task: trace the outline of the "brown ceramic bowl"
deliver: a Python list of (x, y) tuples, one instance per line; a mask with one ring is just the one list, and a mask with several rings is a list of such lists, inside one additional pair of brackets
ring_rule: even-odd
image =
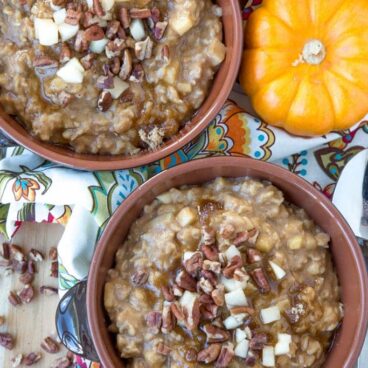
[(341, 215), (328, 199), (307, 182), (299, 177), (275, 165), (246, 158), (224, 157), (203, 159), (180, 165), (159, 174), (144, 184), (125, 200), (113, 216), (96, 248), (87, 284), (87, 313), (93, 341), (102, 365), (109, 368), (125, 366), (114, 347), (115, 343), (107, 328), (109, 322), (103, 306), (103, 292), (107, 270), (113, 267), (115, 254), (126, 236), (132, 223), (140, 214), (143, 206), (151, 202), (156, 196), (172, 187), (188, 184), (199, 184), (213, 179), (217, 177), (240, 177), (249, 176), (259, 179), (268, 180), (283, 191), (288, 200), (298, 206), (304, 208), (314, 221), (325, 231), (331, 235), (331, 248), (342, 291), (342, 298), (345, 308), (345, 315), (342, 325), (337, 334), (324, 368), (344, 368), (353, 367), (362, 346), (367, 328), (368, 314), (368, 283), (364, 260), (358, 244), (352, 231)]
[(53, 161), (70, 167), (91, 170), (111, 170), (135, 167), (147, 164), (165, 157), (181, 148), (192, 140), (205, 129), (208, 124), (220, 110), (229, 95), (236, 78), (240, 64), (243, 41), (242, 19), (238, 0), (216, 0), (223, 10), (224, 40), (227, 50), (226, 57), (215, 77), (213, 85), (207, 98), (201, 107), (193, 117), (179, 133), (155, 151), (147, 151), (135, 156), (79, 154), (64, 146), (43, 142), (33, 137), (18, 123), (12, 118), (6, 115), (0, 107), (0, 128), (15, 141), (41, 156)]

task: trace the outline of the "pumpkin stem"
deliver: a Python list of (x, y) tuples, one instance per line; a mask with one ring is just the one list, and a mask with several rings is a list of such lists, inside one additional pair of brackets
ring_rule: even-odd
[(305, 44), (302, 52), (299, 56), (299, 58), (292, 63), (293, 66), (297, 66), (300, 64), (305, 63), (313, 65), (318, 65), (322, 63), (326, 56), (326, 49), (323, 43), (316, 39), (314, 39), (309, 41)]

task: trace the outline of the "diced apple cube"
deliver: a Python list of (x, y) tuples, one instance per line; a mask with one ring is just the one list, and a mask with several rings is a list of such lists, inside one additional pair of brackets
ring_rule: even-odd
[(290, 351), (290, 345), (292, 341), (292, 336), (288, 334), (279, 333), (278, 336), (278, 341), (276, 345), (275, 346), (275, 355), (281, 355), (288, 354)]
[(93, 0), (86, 0), (88, 6), (91, 10), (93, 7)]
[(53, 17), (56, 24), (58, 25), (64, 23), (65, 20), (67, 15), (67, 12), (65, 8), (61, 8), (63, 9), (58, 10), (53, 13)]
[(146, 36), (144, 25), (141, 19), (135, 19), (131, 22), (130, 26), (130, 30), (131, 34), (134, 39), (134, 40), (139, 41), (143, 40)]
[(185, 14), (180, 13), (176, 13), (170, 20), (170, 25), (176, 33), (177, 33), (181, 36), (185, 34), (187, 32), (192, 28), (194, 24), (193, 21), (189, 15), (190, 14), (184, 13)]
[(230, 330), (235, 329), (242, 325), (247, 315), (245, 314), (236, 314), (238, 315), (233, 315), (226, 318), (223, 322), (224, 325), (227, 330)]
[(105, 46), (106, 46), (109, 40), (106, 38), (104, 38), (100, 40), (91, 41), (90, 44), (89, 49), (94, 53), (99, 54), (105, 51)]
[(79, 29), (79, 25), (72, 25), (65, 23), (63, 23), (58, 25), (58, 30), (61, 36), (62, 41), (64, 42), (71, 39), (78, 33)]
[(275, 357), (274, 348), (271, 346), (266, 346), (263, 348), (262, 355), (262, 365), (266, 367), (274, 367), (275, 365)]
[(197, 213), (195, 209), (190, 207), (185, 207), (177, 214), (176, 219), (181, 226), (184, 227), (189, 225), (193, 223), (197, 218)]
[(247, 357), (249, 348), (249, 341), (245, 339), (242, 340), (242, 341), (238, 343), (234, 351), (236, 357), (237, 356), (244, 359)]
[(277, 279), (280, 280), (286, 275), (286, 273), (279, 265), (272, 261), (269, 261), (269, 263)]
[(272, 323), (281, 319), (281, 315), (278, 306), (272, 306), (268, 308), (261, 309), (260, 314), (261, 319), (264, 324)]
[(110, 11), (113, 7), (115, 3), (115, 0), (100, 0), (102, 8), (103, 8), (105, 12), (106, 12)]
[(67, 83), (78, 84), (83, 82), (84, 73), (84, 69), (77, 58), (72, 58), (71, 60), (67, 62), (64, 66), (57, 71), (57, 76), (64, 80)]
[(117, 99), (121, 96), (123, 92), (129, 88), (129, 84), (125, 82), (118, 77), (114, 77), (113, 82), (114, 80), (114, 87), (111, 89), (107, 89), (111, 94), (113, 98), (113, 99)]
[(235, 245), (231, 245), (225, 252), (225, 254), (227, 258), (228, 261), (230, 262), (232, 258), (236, 256), (240, 256), (241, 258), (241, 254), (239, 250)]
[(44, 46), (51, 46), (57, 44), (59, 39), (58, 36), (58, 27), (52, 19), (47, 19), (35, 18), (35, 34), (36, 38), (38, 38), (40, 44)]
[(246, 287), (247, 285), (247, 281), (241, 282), (234, 279), (228, 279), (223, 276), (221, 276), (220, 284), (221, 283), (222, 283), (227, 291), (233, 291), (238, 289), (242, 289)]
[(244, 329), (244, 331), (246, 335), (248, 340), (251, 340), (252, 336), (252, 334), (251, 330), (247, 325)]
[(288, 240), (287, 245), (290, 249), (295, 250), (297, 250), (301, 248), (302, 247), (303, 239), (302, 235), (296, 235), (294, 236)]
[(230, 309), (234, 307), (241, 306), (247, 306), (248, 302), (243, 290), (240, 288), (225, 294), (225, 301), (228, 308)]
[(184, 251), (183, 257), (183, 261), (186, 261), (190, 259), (196, 252), (194, 252), (186, 251), (185, 253)]
[(226, 48), (224, 44), (219, 40), (216, 37), (211, 43), (208, 47), (207, 51), (207, 55), (210, 62), (213, 66), (216, 66), (220, 64), (225, 58), (226, 52)]
[(237, 328), (235, 333), (236, 335), (236, 342), (239, 343), (244, 340), (247, 339), (247, 335), (245, 331), (246, 330), (243, 330), (239, 328)]

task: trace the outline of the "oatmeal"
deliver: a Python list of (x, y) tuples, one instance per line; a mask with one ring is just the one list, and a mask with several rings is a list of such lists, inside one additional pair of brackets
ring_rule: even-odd
[(35, 136), (44, 141), (66, 145), (79, 152), (134, 155), (145, 149), (155, 149), (179, 131), (201, 105), (206, 97), (214, 75), (225, 56), (225, 47), (222, 40), (221, 8), (208, 0), (2, 0), (0, 5), (0, 102), (6, 113), (16, 117)]
[(105, 289), (105, 307), (111, 320), (110, 331), (116, 335), (117, 348), (130, 367), (200, 367), (204, 366), (227, 367), (319, 367), (323, 364), (334, 334), (344, 314), (340, 301), (338, 282), (329, 251), (329, 236), (316, 226), (304, 211), (285, 201), (282, 192), (269, 183), (248, 179), (219, 179), (201, 186), (188, 186), (166, 192), (145, 207), (142, 216), (135, 221), (126, 240), (116, 255), (116, 267), (109, 271)]

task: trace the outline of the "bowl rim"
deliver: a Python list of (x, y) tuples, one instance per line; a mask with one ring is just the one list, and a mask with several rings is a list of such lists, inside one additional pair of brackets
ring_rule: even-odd
[(268, 162), (256, 160), (248, 157), (208, 157), (180, 164), (176, 166), (161, 172), (144, 183), (133, 192), (120, 206), (114, 213), (106, 227), (98, 243), (92, 260), (91, 267), (87, 282), (87, 317), (95, 347), (102, 363), (109, 362), (109, 355), (106, 350), (104, 341), (99, 333), (98, 311), (96, 290), (95, 286), (98, 278), (97, 268), (102, 262), (104, 251), (109, 243), (108, 241), (114, 230), (122, 220), (124, 214), (140, 197), (142, 192), (147, 192), (154, 188), (157, 183), (164, 181), (186, 172), (205, 167), (210, 167), (227, 166), (231, 163), (235, 165), (243, 165), (250, 168), (271, 173), (291, 182), (302, 191), (307, 191), (312, 194), (321, 205), (327, 208), (331, 214), (342, 227), (346, 236), (346, 244), (351, 254), (358, 266), (357, 269), (359, 280), (356, 280), (359, 285), (359, 292), (361, 296), (361, 312), (359, 316), (358, 325), (362, 327), (356, 333), (356, 337), (349, 347), (349, 353), (343, 366), (345, 368), (352, 367), (358, 358), (364, 342), (368, 325), (368, 276), (364, 259), (358, 243), (354, 234), (350, 227), (340, 212), (327, 197), (320, 192), (304, 179), (297, 175), (277, 165)]
[[(154, 151), (148, 151), (137, 156), (107, 155), (102, 155), (86, 153), (77, 153), (67, 148), (67, 146), (57, 145), (50, 142), (44, 142), (34, 137), (21, 125), (3, 111), (0, 111), (0, 129), (17, 143), (23, 146), (39, 156), (51, 161), (68, 167), (85, 170), (110, 170), (127, 169), (149, 164), (166, 157), (180, 149), (198, 136), (215, 117), (217, 113), (221, 110), (232, 89), (237, 77), (241, 62), (243, 45), (243, 31), (240, 5), (238, 0), (225, 0), (231, 6), (232, 20), (229, 29), (233, 36), (233, 45), (228, 51), (231, 56), (228, 68), (224, 74), (224, 80), (215, 99), (208, 109), (201, 111), (203, 114), (200, 120), (181, 134), (180, 133), (185, 127), (180, 130), (166, 145)], [(211, 86), (209, 93), (213, 90)]]

